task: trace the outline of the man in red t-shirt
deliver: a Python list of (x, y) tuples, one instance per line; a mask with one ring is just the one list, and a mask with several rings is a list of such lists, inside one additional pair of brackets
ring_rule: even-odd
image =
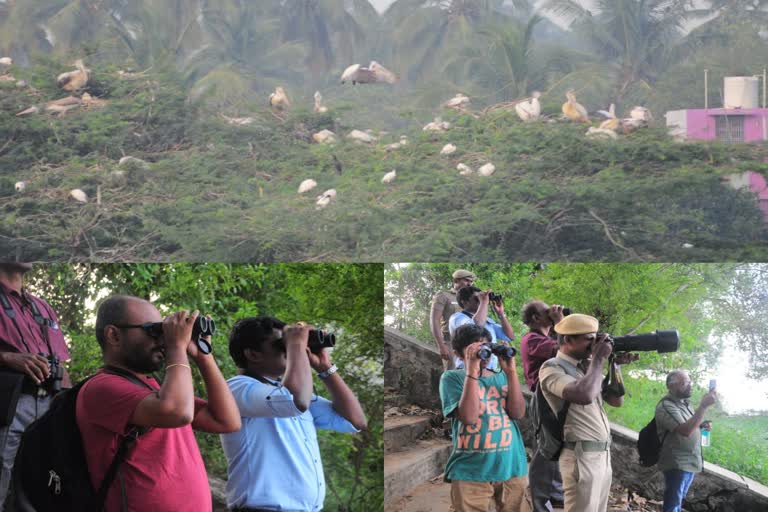
[[(543, 363), (557, 354), (558, 348), (558, 343), (552, 327), (563, 318), (563, 307), (559, 305), (554, 305), (550, 308), (547, 304), (539, 300), (531, 300), (522, 307), (522, 322), (529, 327), (530, 331), (524, 335), (521, 341), (521, 354), (526, 382), (530, 390), (535, 392), (539, 379), (539, 371)], [(553, 508), (562, 506), (564, 499), (562, 481), (557, 460), (551, 461), (542, 456), (536, 448), (529, 464), (529, 481), (534, 512), (549, 512), (547, 501)]]
[[(96, 323), (96, 333), (105, 365), (117, 372), (128, 372), (147, 385), (142, 385), (119, 375), (101, 371), (82, 387), (77, 400), (77, 420), (82, 436), (88, 468), (94, 488), (98, 489), (115, 455), (121, 438), (135, 427), (149, 428), (131, 447), (107, 493), (105, 512), (183, 512), (211, 512), (212, 502), (206, 471), (192, 429), (215, 433), (233, 432), (240, 428), (240, 413), (213, 356), (203, 354), (191, 340), (193, 324), (199, 313), (177, 312), (163, 319), (157, 309), (149, 302), (135, 297), (117, 295), (106, 299), (99, 308)], [(197, 364), (206, 387), (209, 401), (194, 397), (190, 358)], [(165, 367), (165, 377), (162, 386), (148, 374)]]

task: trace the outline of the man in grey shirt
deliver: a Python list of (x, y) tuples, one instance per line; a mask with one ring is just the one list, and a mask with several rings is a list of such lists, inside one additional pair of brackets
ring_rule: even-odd
[(693, 480), (695, 473), (701, 472), (703, 468), (700, 427), (706, 410), (716, 402), (716, 391), (712, 390), (703, 396), (699, 406), (694, 412), (688, 403), (692, 390), (692, 383), (686, 371), (676, 370), (668, 374), (666, 382), (669, 393), (657, 405), (655, 415), (657, 429), (662, 445), (657, 466), (663, 472), (665, 480), (665, 488), (663, 504), (663, 512), (680, 512), (683, 500)]

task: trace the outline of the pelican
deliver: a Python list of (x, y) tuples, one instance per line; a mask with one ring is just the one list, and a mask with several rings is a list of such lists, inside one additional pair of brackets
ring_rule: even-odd
[(572, 121), (588, 123), (589, 121), (587, 110), (580, 104), (576, 100), (575, 94), (574, 90), (569, 90), (566, 94), (567, 102), (562, 105), (562, 111), (565, 116)]
[(87, 83), (89, 79), (89, 70), (85, 67), (82, 59), (77, 59), (74, 64), (78, 69), (75, 71), (66, 72), (59, 75), (57, 79), (58, 86), (67, 91), (75, 91), (84, 87)]
[(14, 63), (13, 62), (12, 58), (8, 57), (3, 57), (1, 58), (0, 59), (0, 65), (6, 66), (10, 66)]
[(313, 140), (318, 143), (332, 144), (336, 142), (336, 137), (334, 133), (329, 130), (325, 129), (312, 135)]
[(74, 189), (70, 191), (70, 196), (77, 201), (82, 203), (86, 203), (88, 200), (88, 198), (86, 194), (83, 190), (79, 189)]
[(638, 120), (648, 122), (652, 122), (653, 118), (650, 110), (645, 107), (639, 106), (634, 106), (630, 113), (630, 118)]
[(392, 171), (385, 174), (382, 179), (381, 182), (385, 184), (392, 183), (390, 182), (394, 181), (397, 175), (396, 170), (393, 169)]
[(15, 191), (19, 193), (23, 192), (26, 189), (27, 183), (26, 181), (20, 181), (15, 183)]
[(307, 179), (303, 181), (302, 181), (298, 189), (298, 194), (302, 194), (309, 191), (313, 189), (317, 186), (317, 182), (315, 180), (311, 179)]
[(449, 122), (444, 122), (440, 117), (436, 117), (434, 121), (429, 123), (423, 127), (423, 131), (444, 131), (448, 130), (451, 126)]
[(482, 176), (490, 176), (494, 173), (496, 169), (494, 165), (491, 163), (486, 163), (478, 169), (478, 174)]
[(360, 130), (354, 129), (347, 136), (347, 138), (352, 139), (358, 142), (369, 143), (373, 143), (376, 139), (369, 133)]
[(314, 112), (319, 113), (324, 113), (328, 111), (327, 107), (323, 106), (322, 103), (322, 96), (320, 92), (316, 91), (314, 94)]
[(269, 97), (269, 103), (273, 111), (283, 111), (290, 106), (290, 102), (286, 93), (283, 87), (277, 86), (275, 90)]
[(447, 101), (442, 104), (443, 108), (449, 108), (453, 109), (462, 110), (468, 107), (470, 102), (470, 98), (462, 93), (457, 93), (454, 97)]
[(364, 67), (359, 64), (355, 64), (348, 66), (342, 74), (341, 79), (342, 84), (349, 81), (354, 85), (358, 84), (379, 83), (384, 82), (394, 84), (397, 80), (396, 75), (375, 61), (371, 61), (368, 67)]
[(538, 98), (542, 95), (539, 91), (534, 91), (531, 97), (516, 104), (515, 106), (515, 110), (520, 119), (525, 122), (538, 119), (541, 113), (541, 106)]
[(335, 199), (336, 195), (336, 189), (329, 189), (324, 192), (316, 198), (317, 209), (325, 208), (331, 201)]
[(621, 122), (615, 115), (615, 104), (612, 103), (610, 106), (608, 111), (600, 110), (599, 109), (598, 113), (608, 118), (600, 124), (599, 129), (604, 129), (616, 131), (620, 128)]
[(453, 153), (458, 149), (455, 145), (449, 143), (444, 146), (440, 152), (441, 155), (449, 155)]
[(460, 171), (460, 175), (464, 176), (468, 176), (474, 174), (474, 170), (470, 167), (463, 163), (459, 163), (456, 168)]

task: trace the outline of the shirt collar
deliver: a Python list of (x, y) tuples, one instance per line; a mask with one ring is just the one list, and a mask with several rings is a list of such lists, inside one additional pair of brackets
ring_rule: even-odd
[(674, 402), (680, 403), (686, 406), (689, 406), (690, 402), (690, 398), (677, 398), (670, 394), (669, 393), (666, 397)]
[(574, 366), (578, 367), (580, 362), (581, 361), (570, 356), (559, 350), (555, 356), (563, 359), (570, 363)]

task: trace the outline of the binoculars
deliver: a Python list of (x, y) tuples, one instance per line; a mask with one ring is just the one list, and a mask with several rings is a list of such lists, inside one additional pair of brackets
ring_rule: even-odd
[(333, 348), (335, 345), (336, 338), (334, 333), (326, 332), (319, 330), (310, 330), (308, 334), (308, 347), (312, 353), (317, 354), (321, 352), (325, 348)]
[(48, 360), (50, 371), (49, 376), (42, 385), (46, 388), (49, 393), (53, 395), (61, 391), (64, 369), (60, 363), (59, 357), (55, 355), (49, 355), (42, 353), (37, 354), (44, 357)]
[(679, 334), (677, 330), (658, 330), (653, 332), (643, 334), (619, 336), (613, 337), (608, 335), (608, 341), (612, 343), (615, 352), (657, 351), (659, 353), (676, 352), (679, 348)]
[(501, 294), (493, 293), (495, 292), (490, 292), (488, 296), (489, 298), (489, 302), (499, 302), (503, 301), (503, 297)]
[(204, 354), (210, 354), (212, 351), (212, 345), (206, 340), (202, 338), (205, 336), (214, 336), (216, 329), (214, 320), (201, 315), (199, 315), (195, 321), (192, 333), (192, 341), (195, 342), (199, 350)]
[(482, 360), (488, 360), (493, 355), (506, 359), (510, 359), (516, 355), (516, 349), (509, 345), (498, 343), (485, 343), (477, 353), (478, 357)]

